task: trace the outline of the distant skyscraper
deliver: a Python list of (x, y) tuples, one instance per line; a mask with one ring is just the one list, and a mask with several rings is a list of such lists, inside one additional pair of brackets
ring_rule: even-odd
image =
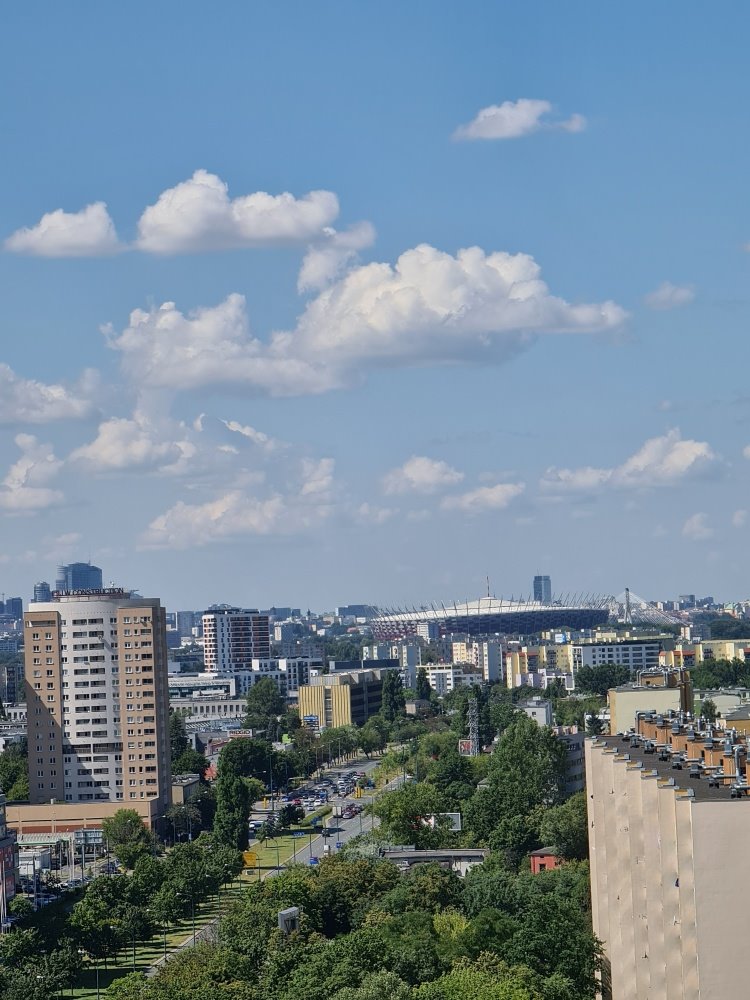
[(533, 586), (533, 592), (534, 600), (548, 605), (552, 599), (552, 593), (550, 576), (544, 575), (538, 575), (534, 577)]
[(58, 566), (55, 587), (57, 591), (74, 590), (102, 590), (102, 569), (89, 563), (73, 563), (71, 564)]
[(34, 584), (33, 597), (33, 602), (47, 602), (51, 600), (51, 589), (49, 584), (45, 581), (41, 581)]
[(4, 613), (11, 616), (15, 619), (21, 619), (23, 616), (23, 600), (19, 597), (10, 597), (5, 600), (4, 609)]

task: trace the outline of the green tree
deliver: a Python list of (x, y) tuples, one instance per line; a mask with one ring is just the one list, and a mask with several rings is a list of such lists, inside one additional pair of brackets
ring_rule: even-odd
[(203, 780), (205, 772), (209, 765), (207, 758), (199, 752), (189, 747), (185, 750), (176, 758), (172, 759), (172, 773), (176, 775), (198, 774)]
[(191, 840), (199, 835), (201, 828), (201, 811), (189, 802), (172, 805), (166, 812), (166, 817), (172, 827), (173, 838), (176, 842), (180, 837), (186, 836)]
[(467, 965), (460, 965), (432, 982), (420, 986), (413, 994), (414, 1000), (492, 1000), (547, 1000), (546, 995), (537, 988), (538, 980), (526, 968), (495, 968), (491, 970), (478, 969)]
[(293, 804), (289, 804), (282, 807), (279, 813), (279, 820), (281, 827), (287, 829), (293, 825), (301, 823), (304, 818), (304, 810), (299, 806)]
[(588, 857), (588, 824), (585, 793), (581, 792), (573, 795), (566, 801), (545, 811), (540, 824), (540, 838), (548, 846), (554, 847), (560, 856), (567, 860), (583, 860)]
[(539, 846), (539, 826), (544, 810), (562, 802), (566, 764), (566, 748), (548, 728), (541, 728), (524, 714), (520, 714), (502, 735), (491, 757), (486, 786), (476, 791), (463, 810), (466, 825), (480, 840), (505, 853), (510, 864), (517, 864), (526, 852)]
[(6, 748), (0, 756), (0, 787), (5, 793), (9, 800), (23, 801), (29, 799), (27, 749), (25, 744), (12, 744)]
[(189, 741), (187, 736), (184, 718), (181, 712), (172, 712), (169, 717), (170, 754), (174, 770), (174, 763), (189, 747)]
[(154, 844), (154, 839), (151, 833), (146, 827), (137, 811), (130, 809), (121, 809), (116, 811), (112, 817), (103, 819), (102, 826), (103, 832), (110, 849), (125, 867), (132, 869), (139, 857), (152, 851)]
[(367, 721), (357, 732), (357, 742), (359, 747), (368, 757), (374, 752), (378, 752), (383, 750), (387, 744), (387, 731), (385, 727), (381, 725), (374, 718)]
[(429, 683), (428, 675), (426, 669), (420, 666), (417, 671), (416, 680), (416, 697), (423, 700), (429, 700), (432, 693), (432, 689)]
[(219, 756), (217, 769), (219, 774), (231, 772), (238, 776), (258, 779), (267, 784), (270, 776), (269, 768), (277, 773), (279, 769), (276, 759), (277, 755), (268, 741), (258, 739), (238, 738), (232, 740), (224, 747)]
[(216, 811), (213, 828), (217, 841), (225, 846), (241, 850), (246, 849), (248, 844), (248, 825), (250, 810), (250, 799), (247, 786), (242, 777), (220, 759), (219, 773), (216, 783)]
[(581, 666), (576, 673), (576, 688), (583, 693), (595, 694), (605, 698), (609, 689), (628, 682), (631, 677), (630, 667), (613, 664), (601, 664), (594, 666)]
[(382, 706), (381, 711), (383, 716), (388, 722), (392, 722), (404, 713), (405, 707), (405, 700), (401, 678), (398, 670), (388, 670), (384, 676), (382, 686)]
[(592, 714), (587, 717), (586, 724), (586, 733), (590, 736), (598, 736), (602, 734), (604, 729), (604, 724), (597, 714)]
[(330, 1000), (411, 1000), (413, 995), (410, 986), (392, 972), (384, 971), (372, 973), (366, 976), (360, 985), (356, 987), (346, 987), (336, 992)]
[(286, 711), (286, 702), (280, 693), (277, 685), (271, 677), (263, 677), (254, 683), (247, 695), (247, 713), (245, 721), (246, 728), (254, 729), (267, 728), (271, 722), (276, 723), (278, 717), (284, 715)]
[(249, 801), (251, 805), (265, 797), (266, 791), (264, 783), (256, 778), (242, 778), (248, 790)]
[(718, 717), (718, 710), (715, 702), (712, 699), (708, 698), (702, 702), (700, 712), (701, 717), (711, 724), (715, 723)]
[[(25, 896), (17, 895), (11, 901), (8, 908), (11, 915), (15, 916), (21, 919), (29, 917), (34, 911), (33, 905)], [(1, 937), (0, 942), (7, 938)]]
[(415, 784), (407, 784), (394, 791), (384, 793), (374, 802), (373, 811), (381, 822), (381, 834), (392, 843), (401, 844), (413, 844), (419, 849), (437, 848), (450, 843), (452, 836), (446, 828), (446, 824), (438, 819), (433, 823), (432, 818), (445, 811), (446, 802), (439, 790), (433, 786), (422, 782)]

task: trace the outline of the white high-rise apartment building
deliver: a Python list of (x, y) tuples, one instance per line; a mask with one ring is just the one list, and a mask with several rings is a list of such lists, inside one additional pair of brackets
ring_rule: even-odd
[(159, 809), (169, 806), (171, 788), (165, 612), (158, 599), (138, 597), (118, 588), (55, 592), (49, 602), (35, 603), (24, 616), (24, 639), (30, 803), (122, 802), (123, 806), (157, 798)]
[(225, 605), (218, 605), (208, 609), (202, 616), (204, 643), (204, 659), (206, 671), (214, 673), (224, 673), (252, 669), (252, 659), (268, 659), (270, 655), (270, 633), (269, 616), (253, 610), (242, 609)]

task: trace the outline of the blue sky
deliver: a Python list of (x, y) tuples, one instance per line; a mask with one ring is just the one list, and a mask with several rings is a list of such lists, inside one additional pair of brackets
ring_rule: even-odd
[(499, 595), (527, 593), (534, 573), (550, 573), (555, 590), (619, 593), (627, 584), (648, 598), (698, 591), (726, 599), (747, 597), (740, 554), (747, 545), (750, 393), (745, 386), (749, 217), (746, 199), (748, 139), (745, 49), (750, 13), (665, 2), (621, 7), (552, 3), (224, 4), (182, 3), (113, 5), (33, 3), (6, 9), (0, 40), (2, 175), (0, 190), (0, 293), (3, 309), (0, 361), (0, 572), (6, 592), (28, 593), (34, 580), (52, 577), (57, 560), (92, 558), (113, 580), (163, 597), (171, 607), (198, 607), (213, 600), (326, 607), (353, 600), (397, 604), (474, 597), (490, 586)]

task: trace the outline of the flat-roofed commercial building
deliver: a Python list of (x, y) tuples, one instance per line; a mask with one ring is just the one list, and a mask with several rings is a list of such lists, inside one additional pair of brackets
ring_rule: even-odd
[(299, 687), (299, 717), (307, 724), (319, 730), (347, 725), (362, 725), (371, 717), (379, 712), (382, 705), (382, 683), (388, 669), (399, 670), (395, 667), (365, 669), (323, 674), (310, 678), (310, 683)]
[(707, 1000), (747, 996), (747, 973), (743, 959), (747, 940), (747, 902), (750, 883), (750, 808), (746, 744), (729, 734), (681, 723), (679, 718), (645, 713), (637, 721), (637, 733), (629, 737), (615, 736), (587, 740), (585, 750), (591, 872), (593, 930), (604, 946), (613, 1000)]

